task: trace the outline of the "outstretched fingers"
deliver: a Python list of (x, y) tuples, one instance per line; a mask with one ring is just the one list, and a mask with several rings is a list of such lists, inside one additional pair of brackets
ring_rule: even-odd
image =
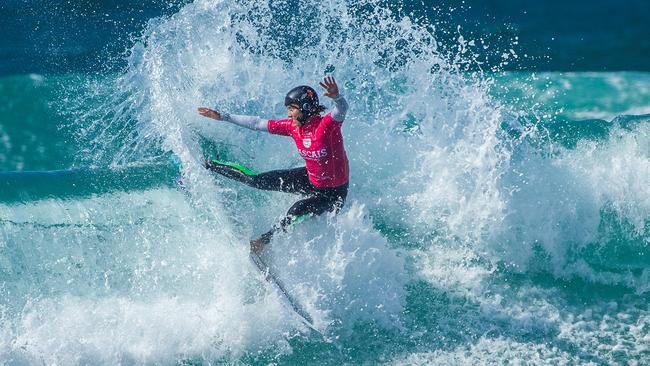
[(217, 112), (209, 108), (203, 107), (199, 107), (197, 110), (198, 113), (203, 116), (217, 120), (221, 120), (221, 115)]
[(326, 91), (324, 95), (329, 97), (336, 98), (339, 94), (338, 87), (334, 78), (334, 77), (330, 76), (326, 76), (322, 82), (319, 82), (319, 85), (325, 89)]
[(332, 86), (336, 86), (336, 82), (334, 78), (330, 76), (328, 76), (324, 78), (324, 82), (319, 82), (319, 85), (324, 88), (326, 89), (330, 89)]

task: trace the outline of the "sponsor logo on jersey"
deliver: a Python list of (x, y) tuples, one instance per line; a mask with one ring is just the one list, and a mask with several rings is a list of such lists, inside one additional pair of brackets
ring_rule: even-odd
[(323, 149), (315, 151), (311, 151), (307, 150), (299, 149), (299, 153), (304, 159), (315, 160), (323, 158), (328, 156), (328, 152), (327, 149), (323, 148)]

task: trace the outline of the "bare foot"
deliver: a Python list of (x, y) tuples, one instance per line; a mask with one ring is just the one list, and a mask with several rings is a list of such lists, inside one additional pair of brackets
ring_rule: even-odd
[(251, 252), (258, 254), (260, 254), (268, 242), (268, 241), (263, 238), (257, 238), (259, 239), (254, 239), (250, 241), (250, 246)]

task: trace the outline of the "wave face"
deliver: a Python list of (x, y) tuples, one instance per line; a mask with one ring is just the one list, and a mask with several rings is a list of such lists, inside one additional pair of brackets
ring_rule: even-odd
[[(212, 364), (216, 363), (449, 364), (519, 362), (538, 364), (648, 362), (650, 259), (650, 134), (646, 74), (484, 74), (473, 48), (485, 46), (458, 33), (457, 45), (441, 47), (434, 25), (425, 25), (373, 1), (288, 2), (199, 0), (184, 6), (172, 16), (151, 20), (141, 38), (130, 49), (127, 69), (117, 76), (89, 76), (82, 82), (59, 79), (66, 87), (59, 108), (76, 157), (51, 166), (21, 150), (0, 151), (5, 166), (17, 171), (0, 175), (0, 278), (0, 360), (16, 364)], [(313, 316), (322, 337), (310, 336), (254, 271), (247, 258), (247, 240), (269, 228), (297, 197), (258, 191), (210, 174), (202, 166), (203, 159), (218, 156), (262, 171), (303, 165), (290, 140), (200, 118), (195, 109), (202, 104), (233, 113), (284, 117), (283, 95), (294, 85), (315, 84), (327, 73), (336, 76), (351, 107), (343, 128), (351, 169), (351, 191), (342, 213), (309, 220), (276, 237), (265, 254), (289, 288)], [(43, 132), (23, 146), (58, 146), (53, 137)], [(633, 98), (617, 95), (627, 84), (641, 88)], [(172, 183), (178, 169), (186, 181), (182, 189)], [(46, 173), (20, 171), (26, 170), (75, 168)], [(515, 50), (506, 50), (507, 57), (517, 57)]]

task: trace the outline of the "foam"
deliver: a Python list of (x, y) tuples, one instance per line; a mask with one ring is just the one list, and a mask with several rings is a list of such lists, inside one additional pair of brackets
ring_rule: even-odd
[[(339, 0), (310, 6), (318, 19), (309, 30), (324, 36), (313, 39), (302, 33), (300, 19), (288, 18), (289, 24), (276, 21), (284, 15), (271, 2), (194, 1), (169, 18), (151, 20), (141, 40), (132, 48), (127, 71), (109, 85), (109, 101), (88, 111), (78, 120), (92, 146), (83, 159), (93, 164), (118, 165), (168, 158), (171, 153), (182, 163), (186, 191), (153, 190), (145, 192), (117, 193), (77, 201), (46, 200), (21, 206), (0, 206), (3, 221), (3, 273), (8, 273), (0, 342), (3, 359), (22, 363), (170, 363), (185, 359), (210, 362), (237, 362), (266, 352), (277, 358), (295, 351), (291, 339), (299, 337), (301, 326), (257, 277), (247, 260), (247, 240), (269, 228), (298, 197), (280, 193), (259, 192), (212, 175), (201, 166), (205, 154), (227, 153), (228, 157), (261, 171), (303, 165), (289, 140), (198, 117), (196, 107), (216, 105), (223, 112), (284, 116), (283, 93), (292, 85), (315, 83), (333, 69), (351, 108), (343, 129), (351, 162), (351, 189), (345, 209), (337, 217), (325, 216), (298, 225), (293, 233), (277, 236), (265, 254), (298, 299), (314, 316), (317, 326), (330, 339), (354, 340), (355, 329), (370, 324), (418, 339), (420, 328), (440, 329), (422, 343), (406, 351), (402, 363), (496, 363), (501, 359), (569, 363), (583, 359), (544, 342), (574, 338), (580, 352), (597, 353), (605, 361), (616, 361), (620, 349), (629, 351), (630, 357), (642, 358), (646, 312), (625, 307), (620, 322), (603, 320), (581, 323), (563, 312), (585, 313), (600, 309), (602, 320), (614, 311), (600, 303), (585, 310), (544, 299), (565, 295), (526, 283), (523, 289), (511, 290), (502, 275), (550, 273), (554, 278), (576, 277), (598, 283), (632, 286), (639, 294), (648, 290), (649, 271), (627, 272), (624, 260), (607, 262), (608, 253), (583, 258), (580, 256), (590, 245), (604, 245), (613, 237), (600, 232), (604, 209), (633, 228), (632, 249), (639, 239), (647, 241), (647, 127), (616, 130), (608, 141), (582, 142), (574, 149), (558, 148), (543, 138), (543, 128), (521, 128), (521, 137), (508, 136), (501, 125), (516, 126), (516, 114), (488, 95), (491, 85), (481, 74), (462, 74), (468, 55), (440, 55), (431, 30), (372, 2), (354, 6)], [(408, 315), (403, 312), (409, 295), (435, 309), (438, 317), (408, 329)], [(457, 302), (450, 305), (404, 288), (422, 283)], [(619, 343), (601, 346), (596, 327)], [(443, 346), (431, 353), (417, 347)], [(202, 136), (216, 145), (205, 148)], [(458, 334), (462, 344), (447, 340)], [(572, 80), (563, 84), (565, 88), (576, 88)], [(394, 249), (403, 244), (414, 250)]]
[[(3, 314), (3, 335), (2, 358), (22, 360), (27, 363), (165, 363), (172, 359), (235, 359), (247, 354), (271, 350), (275, 353), (291, 352), (287, 340), (303, 331), (303, 327), (280, 302), (277, 294), (266, 287), (248, 261), (245, 240), (233, 240), (187, 201), (187, 197), (180, 192), (159, 189), (143, 192), (120, 193), (74, 201), (45, 200), (22, 206), (0, 206), (7, 236), (13, 239), (5, 243), (4, 273), (11, 279), (2, 289), (9, 301), (11, 293), (21, 293), (6, 304), (9, 310)], [(280, 237), (270, 248), (271, 261), (297, 298), (316, 316), (318, 326), (326, 333), (334, 320), (351, 329), (358, 321), (381, 321), (385, 327), (399, 326), (398, 316), (403, 307), (405, 275), (402, 259), (387, 247), (387, 242), (373, 228), (363, 207), (354, 203), (338, 217), (324, 218), (305, 223), (291, 236)]]
[(319, 326), (324, 329), (323, 323), (339, 320), (344, 323), (344, 327), (350, 330), (358, 322), (376, 322), (389, 329), (400, 325), (399, 316), (404, 306), (407, 275), (404, 268), (404, 256), (390, 248), (388, 241), (373, 228), (365, 208), (357, 202), (352, 202), (344, 212), (335, 217), (313, 219), (304, 223), (289, 236), (281, 237), (274, 241), (267, 254), (277, 268), (279, 274), (285, 278), (289, 284), (295, 284), (296, 293), (307, 299), (310, 312), (318, 315), (316, 319)]
[(226, 297), (210, 301), (198, 299), (194, 301), (182, 300), (175, 298), (151, 299), (144, 301), (135, 301), (131, 298), (88, 299), (73, 297), (64, 297), (55, 299), (40, 301), (28, 307), (16, 327), (16, 336), (11, 345), (11, 358), (24, 359), (27, 363), (66, 364), (84, 364), (165, 363), (175, 359), (216, 359), (241, 356), (246, 351), (253, 351), (272, 347), (280, 350), (286, 347), (283, 335), (291, 330), (285, 318), (272, 315), (282, 312), (281, 306), (277, 301), (243, 306)]
[[(442, 351), (415, 353), (386, 364), (397, 365), (412, 365), (416, 366), (425, 365), (474, 365), (478, 364), (487, 365), (499, 365), (508, 360), (516, 364), (520, 362), (530, 365), (546, 365), (550, 364), (563, 365), (576, 363), (582, 361), (578, 358), (551, 345), (521, 342), (505, 338), (499, 338), (493, 339), (482, 337), (479, 340), (469, 345), (461, 345), (449, 351)], [(588, 365), (594, 365), (597, 363), (582, 363)]]
[(8, 310), (4, 313), (3, 333), (11, 332), (12, 342), (4, 347), (4, 359), (17, 357), (34, 362), (74, 364), (81, 363), (159, 362), (184, 355), (195, 357), (206, 353), (215, 358), (260, 348), (277, 347), (296, 326), (278, 300), (270, 293), (255, 294), (262, 284), (253, 282), (256, 274), (248, 263), (245, 245), (231, 246), (227, 233), (217, 229), (185, 202), (185, 196), (177, 191), (155, 190), (141, 193), (122, 193), (71, 202), (49, 200), (22, 206), (1, 207), (6, 234), (11, 240), (4, 242), (4, 272), (8, 279), (2, 289)]
[[(439, 331), (439, 335), (418, 334), (416, 351), (404, 354), (393, 361), (397, 364), (465, 364), (474, 363), (499, 364), (505, 360), (538, 364), (593, 364), (631, 362), (639, 365), (648, 362), (648, 348), (650, 344), (647, 334), (650, 319), (646, 304), (647, 300), (634, 294), (603, 296), (607, 291), (598, 285), (562, 283), (557, 281), (553, 287), (544, 287), (529, 281), (518, 283), (522, 279), (492, 275), (479, 281), (455, 284), (449, 287), (434, 274), (423, 272), (423, 277), (435, 291), (439, 291), (447, 296), (447, 306), (434, 305), (432, 311), (440, 317), (435, 326)], [(458, 268), (448, 268), (448, 272), (470, 279), (476, 271), (466, 265)], [(455, 313), (453, 308), (462, 303), (462, 311)]]
[[(608, 284), (624, 284), (642, 292), (648, 288), (646, 271), (635, 274), (626, 271), (635, 261), (633, 257), (625, 256), (626, 251), (643, 250), (648, 234), (647, 214), (650, 210), (647, 182), (650, 178), (645, 143), (648, 139), (647, 126), (642, 124), (630, 130), (617, 127), (613, 128), (607, 141), (580, 141), (574, 149), (559, 149), (557, 154), (545, 155), (524, 148), (525, 157), (504, 178), (505, 187), (512, 187), (512, 193), (508, 200), (504, 226), (512, 229), (496, 235), (489, 250), (501, 258), (507, 257), (515, 267), (525, 271), (529, 269), (531, 262), (539, 259), (536, 248), (541, 248), (548, 258), (542, 260), (549, 265), (542, 267), (560, 277), (576, 276)], [(620, 254), (612, 255), (622, 240), (627, 249)]]

